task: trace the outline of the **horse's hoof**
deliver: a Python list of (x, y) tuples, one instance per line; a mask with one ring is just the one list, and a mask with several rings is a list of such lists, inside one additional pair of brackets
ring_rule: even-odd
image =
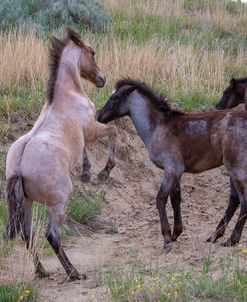
[(216, 233), (214, 234), (207, 239), (207, 242), (215, 243), (219, 238), (223, 237), (224, 233), (223, 234), (219, 233)]
[(80, 274), (76, 271), (73, 271), (69, 276), (70, 280), (83, 280), (87, 279), (87, 276), (84, 274)]
[(229, 247), (233, 246), (237, 243), (239, 242), (236, 240), (234, 240), (230, 238), (223, 243), (221, 245), (225, 247)]
[(90, 181), (91, 176), (90, 172), (83, 172), (81, 176), (81, 181), (85, 183)]
[(98, 175), (98, 179), (102, 181), (104, 181), (108, 179), (109, 175), (109, 174), (106, 170), (102, 170)]
[(213, 236), (211, 236), (205, 241), (213, 243), (216, 241), (213, 240)]
[(166, 254), (170, 252), (172, 249), (172, 242), (168, 241), (170, 242), (165, 243), (164, 245), (164, 249)]
[(50, 276), (50, 275), (47, 271), (43, 270), (39, 271), (37, 271), (36, 274), (37, 274), (39, 278), (45, 278)]

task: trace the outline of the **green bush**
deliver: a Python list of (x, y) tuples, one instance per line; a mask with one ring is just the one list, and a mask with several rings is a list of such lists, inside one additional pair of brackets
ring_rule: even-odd
[(72, 26), (80, 30), (89, 29), (95, 31), (103, 31), (109, 24), (109, 16), (100, 3), (100, 0), (44, 0), (43, 1), (37, 0), (2, 0), (0, 3), (0, 28), (4, 30), (10, 30), (21, 26), (25, 28), (34, 28), (38, 33), (42, 33), (59, 30), (64, 24)]

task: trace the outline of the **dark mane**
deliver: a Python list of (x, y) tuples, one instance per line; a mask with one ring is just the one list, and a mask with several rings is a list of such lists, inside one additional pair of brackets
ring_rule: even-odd
[(137, 91), (148, 98), (155, 105), (158, 110), (162, 112), (167, 116), (175, 115), (180, 114), (184, 114), (183, 112), (175, 110), (172, 109), (170, 105), (166, 100), (164, 96), (157, 93), (144, 83), (136, 80), (128, 79), (129, 78), (125, 79), (122, 79), (117, 82), (115, 86), (116, 90), (117, 90), (123, 86), (127, 85), (131, 86), (135, 86)]
[(67, 26), (66, 27), (67, 35), (61, 40), (53, 36), (51, 39), (51, 46), (49, 50), (49, 56), (48, 54), (49, 59), (48, 63), (49, 69), (49, 76), (47, 86), (47, 99), (49, 103), (53, 103), (52, 102), (54, 95), (54, 90), (57, 77), (58, 68), (60, 63), (61, 56), (64, 49), (66, 47), (70, 40), (71, 40), (79, 46), (82, 46), (83, 44), (79, 33), (73, 29)]
[(240, 78), (234, 78), (234, 79), (236, 82), (242, 84), (240, 83), (247, 82), (247, 77), (242, 77)]

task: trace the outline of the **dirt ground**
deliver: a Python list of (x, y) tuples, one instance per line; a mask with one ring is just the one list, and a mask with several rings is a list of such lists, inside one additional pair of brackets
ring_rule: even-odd
[[(106, 192), (102, 216), (107, 221), (112, 220), (116, 226), (118, 232), (114, 233), (98, 230), (93, 226), (91, 230), (72, 238), (65, 247), (68, 257), (78, 270), (87, 274), (88, 279), (84, 281), (68, 281), (64, 270), (55, 256), (43, 257), (42, 261), (45, 267), (52, 274), (49, 278), (41, 280), (35, 278), (35, 282), (41, 290), (41, 301), (57, 302), (68, 301), (72, 302), (83, 301), (112, 301), (106, 287), (101, 286), (100, 281), (112, 265), (128, 265), (133, 254), (144, 263), (158, 262), (159, 267), (164, 270), (173, 267), (184, 270), (194, 267), (201, 271), (203, 258), (210, 256), (214, 261), (223, 255), (231, 256), (235, 248), (225, 248), (220, 245), (229, 235), (236, 220), (236, 214), (230, 224), (224, 237), (215, 244), (207, 243), (206, 239), (211, 235), (224, 212), (228, 201), (229, 179), (226, 170), (222, 167), (198, 175), (184, 174), (182, 178), (182, 213), (184, 229), (182, 234), (174, 244), (171, 252), (166, 255), (162, 248), (163, 240), (160, 231), (159, 219), (155, 204), (155, 198), (164, 173), (154, 166), (150, 161), (144, 145), (136, 133), (128, 119), (123, 119), (117, 123), (119, 133), (117, 151), (117, 164), (108, 180), (104, 183), (97, 180), (97, 173), (103, 168), (107, 154), (107, 144), (101, 142), (89, 148), (89, 155), (92, 165), (92, 178), (89, 184), (82, 184), (78, 179), (78, 172), (73, 175), (75, 187), (81, 186), (86, 189), (101, 190)], [(26, 278), (33, 279), (31, 264), (23, 246), (18, 248), (6, 262), (0, 276), (2, 280), (7, 275), (15, 280)], [(247, 234), (245, 226), (242, 237), (241, 242), (247, 244)], [(168, 208), (170, 222), (172, 225), (172, 211), (169, 203)], [(239, 260), (244, 264), (244, 258)]]

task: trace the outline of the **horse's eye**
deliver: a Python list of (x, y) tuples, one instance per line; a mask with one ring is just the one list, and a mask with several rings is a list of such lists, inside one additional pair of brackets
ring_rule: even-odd
[(95, 56), (95, 51), (92, 51), (92, 55)]

